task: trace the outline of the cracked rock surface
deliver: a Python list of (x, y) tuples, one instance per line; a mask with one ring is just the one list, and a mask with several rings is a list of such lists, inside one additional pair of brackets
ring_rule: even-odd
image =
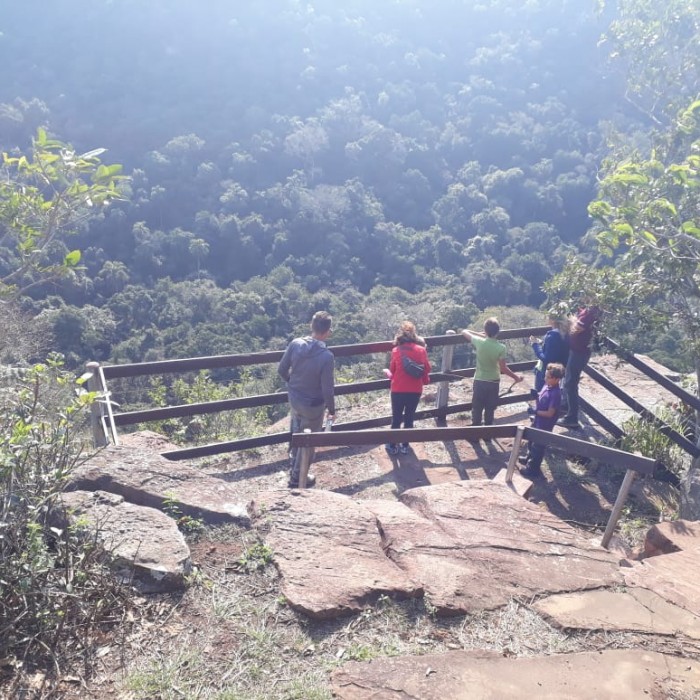
[(315, 618), (326, 618), (354, 611), (383, 593), (400, 597), (424, 595), (438, 614), (447, 615), (497, 608), (515, 597), (524, 597), (605, 587), (621, 581), (617, 557), (595, 545), (557, 517), (522, 499), (500, 484), (480, 481), (442, 484), (405, 491), (399, 503), (381, 500), (357, 502), (341, 494), (319, 491), (267, 492), (256, 498), (251, 508), (254, 522), (272, 553), (282, 576), (282, 591), (291, 606)]

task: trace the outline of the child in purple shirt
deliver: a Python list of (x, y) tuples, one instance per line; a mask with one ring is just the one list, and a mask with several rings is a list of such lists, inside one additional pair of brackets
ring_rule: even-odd
[[(545, 378), (545, 385), (538, 395), (536, 408), (528, 408), (528, 414), (534, 416), (533, 427), (541, 430), (552, 431), (557, 419), (561, 403), (561, 390), (559, 385), (565, 371), (563, 365), (556, 363), (551, 363), (546, 367)], [(521, 475), (528, 478), (534, 478), (542, 476), (541, 467), (546, 447), (542, 444), (531, 442), (528, 447), (528, 455), (518, 460), (526, 466), (520, 470)]]

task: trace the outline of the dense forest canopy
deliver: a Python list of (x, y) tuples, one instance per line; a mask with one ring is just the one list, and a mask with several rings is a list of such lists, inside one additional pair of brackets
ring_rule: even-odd
[[(653, 4), (640, 0), (606, 4), (576, 0), (386, 0), (229, 2), (224, 0), (65, 0), (57, 4), (30, 0), (5, 6), (0, 17), (0, 149), (14, 156), (29, 152), (39, 127), (83, 153), (104, 146), (106, 162), (124, 164), (123, 199), (77, 220), (69, 238), (57, 240), (44, 254), (61, 260), (78, 249), (82, 258), (60, 280), (33, 285), (21, 299), (22, 309), (52, 334), (52, 345), (75, 363), (91, 360), (134, 361), (279, 347), (322, 306), (337, 316), (337, 343), (389, 336), (396, 320), (411, 315), (425, 335), (468, 325), (486, 306), (538, 305), (546, 299), (542, 287), (578, 248), (591, 223), (586, 207), (596, 196), (599, 170), (613, 143), (649, 143), (651, 130), (669, 122), (694, 85), (674, 56), (657, 45), (660, 66), (678, 78), (667, 98), (658, 99), (664, 77), (653, 70), (643, 82), (640, 72), (645, 36), (630, 29), (649, 25)], [(694, 13), (675, 1), (661, 37), (682, 54)], [(0, 239), (0, 278), (17, 261)]]

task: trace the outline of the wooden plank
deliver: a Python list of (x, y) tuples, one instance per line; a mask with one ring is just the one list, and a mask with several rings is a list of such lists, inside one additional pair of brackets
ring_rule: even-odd
[(207, 414), (254, 407), (287, 403), (287, 392), (206, 402), (180, 405), (160, 408), (118, 413), (114, 415), (114, 421), (116, 426), (130, 425), (152, 421)]
[(645, 375), (693, 408), (697, 411), (700, 411), (700, 398), (690, 393), (647, 364), (642, 360), (629, 351), (621, 347), (618, 343), (607, 337), (602, 339), (602, 343), (609, 348), (626, 362), (636, 368)]
[(622, 390), (604, 375), (590, 366), (585, 366), (584, 371), (600, 385), (647, 420), (653, 424), (660, 432), (671, 440), (687, 453), (695, 457), (700, 456), (700, 449), (695, 444), (673, 429), (645, 407), (639, 402)]
[(589, 458), (596, 459), (602, 462), (618, 465), (645, 475), (652, 475), (657, 465), (655, 460), (623, 451), (615, 448), (607, 447), (575, 438), (533, 428), (527, 427), (524, 434), (525, 439), (534, 441), (547, 446), (557, 448), (570, 454), (574, 454)]
[[(271, 394), (225, 399), (217, 401), (196, 403), (127, 412), (115, 413), (112, 417), (115, 426), (133, 425), (147, 422), (214, 413), (247, 408), (282, 404), (287, 402), (288, 398), (287, 392), (278, 392)], [(390, 389), (390, 381), (386, 379), (348, 384), (340, 384), (335, 386), (335, 396), (349, 395)], [(447, 379), (453, 381), (462, 379), (469, 376), (473, 376), (474, 368), (459, 371), (459, 375), (451, 373), (447, 375)], [(535, 365), (532, 361), (524, 363), (514, 363), (513, 367), (521, 367), (517, 371), (521, 371)], [(432, 380), (441, 380), (442, 376), (438, 373), (430, 374)], [(521, 400), (528, 400), (529, 394), (516, 395), (521, 396)], [(423, 417), (436, 417), (439, 413), (434, 413)], [(502, 403), (512, 403), (512, 397)]]
[[(179, 373), (206, 369), (227, 368), (279, 362), (283, 355), (284, 350), (242, 354), (209, 356), (118, 365), (107, 365), (103, 367), (105, 379), (141, 376), (174, 372)], [(384, 352), (390, 352), (393, 347), (392, 341), (380, 341), (380, 342), (333, 346), (328, 346), (336, 357), (343, 357)], [(461, 334), (433, 336), (425, 338), (428, 348), (460, 344), (467, 342)], [(538, 334), (546, 331), (549, 327), (534, 327), (530, 328), (505, 330), (499, 333), (498, 340), (504, 340)]]
[(337, 431), (335, 425), (332, 432), (321, 432), (305, 434), (301, 433), (292, 434), (291, 443), (292, 447), (311, 447), (363, 445), (381, 444), (391, 442), (421, 442), (489, 439), (513, 437), (516, 433), (518, 426), (509, 424), (501, 425), (470, 427), (454, 427), (419, 429), (421, 428), (403, 429)]
[(285, 432), (218, 443), (212, 443), (205, 445), (186, 448), (162, 452), (162, 456), (174, 461), (189, 459), (193, 459), (227, 453), (284, 443), (288, 442), (291, 434), (286, 430)]

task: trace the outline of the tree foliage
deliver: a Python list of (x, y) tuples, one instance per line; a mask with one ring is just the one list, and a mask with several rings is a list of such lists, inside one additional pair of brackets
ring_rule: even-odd
[(38, 285), (58, 279), (79, 266), (81, 255), (79, 250), (66, 248), (66, 237), (74, 233), (89, 220), (96, 210), (121, 197), (118, 186), (122, 166), (101, 164), (99, 157), (105, 149), (98, 149), (80, 154), (63, 142), (48, 137), (45, 129), (39, 128), (29, 156), (3, 153), (0, 174), (0, 297), (16, 298)]
[(594, 297), (608, 310), (608, 327), (630, 327), (636, 322), (638, 328), (661, 333), (676, 323), (686, 340), (682, 348), (685, 360), (697, 368), (700, 355), (700, 102), (694, 102), (681, 113), (673, 130), (659, 138), (656, 146), (647, 157), (634, 154), (614, 164), (601, 182), (598, 199), (590, 204), (589, 212), (598, 224), (593, 231), (593, 238), (602, 257), (597, 267), (590, 267), (574, 259), (549, 286), (550, 294), (567, 295), (578, 289)]

